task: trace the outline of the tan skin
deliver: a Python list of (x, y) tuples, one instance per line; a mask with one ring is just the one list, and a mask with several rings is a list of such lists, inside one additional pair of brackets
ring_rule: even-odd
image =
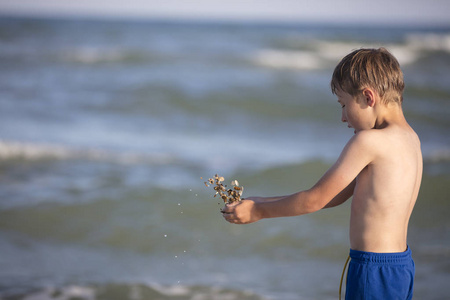
[(228, 222), (236, 224), (249, 224), (265, 218), (297, 216), (340, 205), (353, 196), (351, 207), (350, 230), (350, 247), (355, 250), (383, 253), (394, 252), (404, 252), (407, 248), (407, 231), (409, 219), (418, 195), (422, 174), (422, 158), (419, 138), (406, 121), (400, 104), (395, 103), (385, 104), (374, 89), (365, 88), (357, 98), (341, 90), (337, 90), (338, 101), (342, 107), (342, 121), (348, 124), (348, 128), (354, 128), (355, 135), (351, 138), (334, 164), (312, 188), (289, 195), (277, 197), (250, 197), (238, 203), (226, 205), (223, 211), (223, 216)]

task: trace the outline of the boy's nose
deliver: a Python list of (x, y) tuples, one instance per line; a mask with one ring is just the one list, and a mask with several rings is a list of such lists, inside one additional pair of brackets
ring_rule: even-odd
[(343, 122), (347, 122), (346, 116), (345, 116), (344, 112), (342, 112), (341, 121)]

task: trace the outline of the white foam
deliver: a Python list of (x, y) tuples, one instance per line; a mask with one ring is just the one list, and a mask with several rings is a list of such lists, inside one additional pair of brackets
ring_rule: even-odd
[(119, 61), (125, 58), (125, 55), (118, 50), (112, 49), (103, 49), (91, 47), (80, 47), (82, 48), (75, 49), (68, 51), (63, 54), (63, 58), (68, 61), (82, 63), (87, 64), (91, 64), (105, 62), (110, 62)]
[(317, 53), (324, 59), (337, 62), (350, 52), (357, 49), (364, 48), (378, 48), (382, 46), (392, 53), (397, 59), (401, 65), (404, 65), (414, 63), (420, 56), (420, 52), (417, 48), (407, 44), (384, 44), (384, 45), (365, 43), (353, 43), (335, 42), (317, 41), (316, 43)]
[(153, 284), (149, 284), (149, 287), (157, 291), (163, 295), (168, 296), (174, 297), (183, 296), (189, 295), (190, 291), (188, 287), (179, 284), (175, 285), (168, 286), (164, 286), (156, 283), (151, 283)]
[(170, 155), (162, 153), (151, 153), (117, 152), (94, 148), (79, 148), (62, 145), (43, 143), (31, 143), (0, 140), (0, 160), (17, 159), (35, 160), (50, 159), (66, 160), (73, 159), (84, 159), (98, 161), (114, 162), (124, 164), (150, 163), (165, 164), (172, 162), (174, 160)]
[(47, 288), (41, 291), (27, 295), (22, 299), (27, 300), (46, 300), (50, 299), (59, 300), (67, 300), (75, 298), (79, 299), (88, 300), (95, 300), (95, 293), (94, 289), (86, 287), (72, 285), (61, 289), (56, 290), (53, 288)]
[(303, 51), (286, 51), (266, 49), (257, 53), (253, 59), (254, 63), (262, 66), (279, 69), (291, 69), (312, 70), (322, 68), (323, 64), (321, 58), (315, 54), (311, 52)]
[(252, 58), (252, 62), (260, 66), (277, 69), (315, 70), (333, 66), (346, 55), (354, 50), (362, 48), (375, 48), (384, 47), (390, 51), (398, 60), (402, 66), (414, 63), (424, 54), (424, 51), (450, 51), (450, 35), (442, 35), (428, 34), (426, 35), (410, 35), (404, 43), (379, 44), (347, 42), (341, 42), (318, 40), (312, 41), (308, 43), (309, 50), (290, 50), (266, 49), (256, 53)]
[(421, 33), (415, 33), (407, 36), (406, 41), (409, 46), (415, 49), (423, 51), (439, 51), (450, 52), (450, 34), (446, 34), (428, 33), (425, 34)]

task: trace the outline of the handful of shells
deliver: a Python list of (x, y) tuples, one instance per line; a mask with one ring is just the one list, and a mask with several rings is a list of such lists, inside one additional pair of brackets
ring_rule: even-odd
[(239, 182), (236, 180), (232, 180), (231, 184), (234, 188), (227, 188), (227, 186), (222, 183), (225, 179), (223, 177), (216, 174), (213, 178), (209, 178), (206, 182), (204, 182), (206, 187), (209, 187), (210, 185), (214, 185), (213, 188), (216, 192), (214, 196), (215, 197), (219, 196), (224, 202), (229, 204), (238, 201), (240, 201), (244, 198), (241, 198), (243, 191), (243, 186), (239, 186)]

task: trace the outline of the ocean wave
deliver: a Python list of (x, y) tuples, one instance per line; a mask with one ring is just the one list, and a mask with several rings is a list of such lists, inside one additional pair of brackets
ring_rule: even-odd
[(271, 68), (282, 69), (293, 69), (310, 70), (319, 69), (323, 67), (323, 62), (322, 58), (318, 55), (312, 52), (302, 51), (285, 51), (279, 50), (268, 49), (260, 51), (256, 54), (252, 60), (258, 65), (267, 67)]
[(407, 35), (404, 41), (400, 43), (382, 43), (348, 42), (324, 40), (313, 40), (308, 42), (307, 46), (308, 50), (277, 49), (269, 48), (261, 50), (255, 53), (251, 59), (253, 63), (260, 66), (278, 69), (314, 70), (332, 67), (343, 57), (351, 51), (356, 49), (365, 48), (378, 48), (381, 46), (387, 48), (397, 58), (401, 65), (407, 65), (415, 63), (428, 52), (433, 51), (441, 51), (450, 53), (450, 34), (425, 34), (417, 33)]
[[(366, 47), (369, 48), (378, 48), (380, 45), (356, 44), (336, 42), (317, 42), (318, 44), (314, 50), (308, 51), (303, 50), (299, 51), (290, 50), (288, 51), (284, 50), (266, 49), (256, 53), (252, 59), (253, 63), (260, 66), (277, 69), (317, 70), (326, 68), (330, 68), (336, 64), (340, 59), (353, 50)], [(414, 63), (419, 59), (421, 54), (419, 49), (412, 48), (407, 46), (393, 45), (384, 46), (398, 59), (401, 65), (406, 65)]]
[(428, 33), (414, 33), (407, 35), (406, 40), (407, 45), (414, 48), (418, 50), (427, 51), (441, 51), (450, 53), (450, 34)]
[(74, 147), (63, 145), (43, 143), (33, 143), (10, 141), (0, 140), (0, 160), (22, 159), (31, 161), (48, 159), (65, 160), (73, 160), (80, 159), (104, 162), (113, 162), (121, 164), (136, 164), (140, 163), (161, 164), (167, 164), (173, 162), (174, 158), (167, 154), (161, 153), (148, 153), (122, 152), (117, 152), (94, 148), (86, 148)]
[(338, 42), (318, 41), (316, 44), (316, 50), (320, 56), (327, 60), (331, 60), (337, 62), (343, 57), (351, 51), (362, 48), (378, 48), (382, 46), (389, 50), (398, 60), (401, 65), (406, 65), (411, 64), (417, 61), (420, 56), (420, 52), (416, 49), (407, 44), (386, 44), (382, 45), (373, 43), (350, 43)]
[(123, 59), (124, 55), (120, 51), (114, 50), (102, 50), (94, 48), (82, 48), (65, 53), (64, 57), (69, 61), (79, 62), (81, 63), (90, 64), (94, 63), (103, 62), (117, 61)]
[(73, 299), (88, 300), (92, 300), (96, 299), (101, 300), (105, 299), (112, 300), (116, 299), (120, 300), (161, 299), (177, 299), (181, 300), (196, 299), (201, 300), (205, 299), (216, 300), (231, 300), (235, 299), (250, 300), (260, 300), (267, 299), (251, 292), (214, 287), (202, 286), (187, 286), (179, 284), (175, 285), (146, 284), (120, 283), (109, 283), (98, 285), (68, 285), (60, 287), (48, 287), (24, 293), (11, 295), (2, 296), (3, 300), (15, 299), (20, 300), (68, 300)]
[(145, 61), (151, 58), (139, 51), (135, 51), (127, 49), (113, 48), (85, 47), (81, 47), (65, 51), (61, 53), (61, 57), (63, 61), (72, 62), (86, 64), (109, 63), (126, 62), (140, 62)]

